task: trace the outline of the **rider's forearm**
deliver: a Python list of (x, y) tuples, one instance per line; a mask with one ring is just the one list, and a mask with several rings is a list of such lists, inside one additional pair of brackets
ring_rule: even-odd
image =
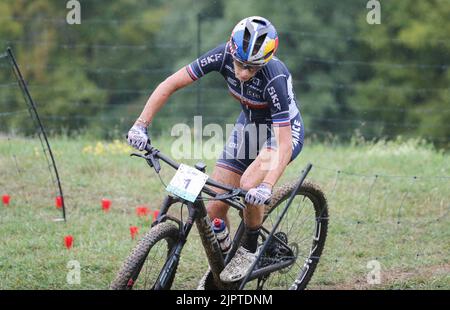
[(174, 88), (170, 86), (167, 82), (162, 82), (153, 92), (147, 101), (145, 106), (138, 119), (136, 120), (135, 124), (139, 124), (144, 125), (147, 127), (153, 119), (155, 115), (164, 105), (175, 90)]
[(170, 76), (164, 81), (158, 85), (149, 98), (139, 118), (137, 119), (135, 124), (139, 123), (147, 127), (153, 119), (155, 115), (162, 107), (167, 101), (172, 94), (176, 91), (192, 83), (193, 81), (191, 77), (188, 74), (184, 66), (175, 73)]

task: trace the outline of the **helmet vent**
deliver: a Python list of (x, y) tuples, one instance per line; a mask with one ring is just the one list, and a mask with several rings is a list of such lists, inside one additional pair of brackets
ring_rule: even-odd
[(245, 27), (243, 42), (243, 49), (246, 54), (248, 50), (248, 49), (251, 36), (251, 35), (248, 29), (246, 28)]
[(268, 25), (267, 24), (265, 21), (258, 19), (253, 19), (252, 22), (254, 22), (264, 26)]
[(267, 35), (267, 33), (264, 34), (258, 37), (256, 41), (252, 52), (252, 56), (253, 56), (258, 53)]
[(264, 59), (267, 59), (273, 54), (274, 50), (273, 50), (268, 53), (266, 53), (268, 54), (264, 56)]

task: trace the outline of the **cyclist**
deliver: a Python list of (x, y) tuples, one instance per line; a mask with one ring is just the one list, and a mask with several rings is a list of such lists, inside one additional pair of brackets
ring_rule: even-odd
[[(232, 282), (242, 279), (256, 258), (257, 241), (264, 214), (264, 202), (271, 198), (273, 187), (284, 171), (289, 162), (296, 158), (302, 149), (304, 136), (303, 122), (296, 101), (292, 85), (292, 78), (284, 63), (274, 56), (278, 46), (278, 36), (275, 28), (268, 19), (256, 15), (242, 20), (234, 27), (229, 41), (216, 47), (170, 76), (157, 87), (151, 95), (142, 112), (128, 133), (128, 143), (139, 150), (143, 150), (148, 140), (147, 128), (157, 112), (175, 91), (189, 85), (210, 72), (215, 71), (223, 75), (231, 95), (241, 103), (242, 110), (222, 154), (217, 161), (211, 177), (222, 183), (245, 189), (248, 193), (245, 198), (247, 207), (244, 213), (245, 232), (243, 241), (233, 258), (220, 275), (221, 281)], [(223, 218), (229, 227), (227, 213), (229, 206), (221, 201), (210, 201), (207, 206), (209, 218)]]

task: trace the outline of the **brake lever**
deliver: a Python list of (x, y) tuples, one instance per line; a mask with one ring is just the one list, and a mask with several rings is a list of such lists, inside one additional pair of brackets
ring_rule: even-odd
[(139, 153), (133, 153), (129, 155), (139, 157), (145, 159), (147, 163), (150, 167), (154, 168), (157, 173), (161, 170), (161, 166), (160, 165), (159, 160), (154, 157), (153, 151), (151, 152), (149, 152), (144, 155), (143, 155)]
[[(159, 160), (154, 157), (153, 151), (146, 157), (148, 158), (147, 161), (148, 164), (155, 169), (156, 173), (160, 173), (158, 172), (162, 169), (161, 168), (159, 161)], [(148, 160), (149, 158), (151, 162), (151, 165)]]
[(147, 158), (143, 155), (139, 153), (132, 153), (131, 152), (130, 157), (137, 156), (135, 157), (140, 157), (145, 159)]
[(240, 199), (240, 197), (238, 196), (241, 191), (240, 189), (234, 189), (231, 193), (227, 193), (216, 195), (214, 198), (219, 200), (233, 198)]

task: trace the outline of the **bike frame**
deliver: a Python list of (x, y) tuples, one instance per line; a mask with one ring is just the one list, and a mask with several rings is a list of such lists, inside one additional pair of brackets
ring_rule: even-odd
[[(213, 229), (203, 200), (202, 193), (212, 196), (216, 200), (220, 200), (226, 202), (232, 207), (243, 213), (246, 206), (236, 199), (245, 197), (246, 192), (242, 189), (238, 188), (233, 188), (215, 181), (209, 178), (194, 203), (172, 195), (168, 195), (165, 199), (160, 209), (159, 215), (152, 225), (152, 227), (168, 220), (176, 222), (179, 227), (179, 240), (170, 253), (166, 262), (161, 271), (153, 288), (156, 289), (166, 289), (169, 280), (174, 274), (180, 258), (182, 250), (186, 242), (193, 225), (196, 224), (208, 261), (215, 284), (219, 289), (236, 289), (239, 284), (239, 289), (243, 289), (245, 285), (248, 281), (268, 275), (273, 272), (280, 270), (294, 263), (296, 258), (276, 263), (254, 270), (272, 239), (276, 239), (279, 245), (289, 249), (289, 245), (274, 235), (274, 233), (291, 204), (294, 197), (300, 188), (303, 181), (313, 165), (308, 164), (301, 177), (297, 187), (293, 192), (287, 204), (278, 218), (272, 230), (269, 231), (262, 226), (262, 231), (268, 235), (258, 256), (245, 278), (237, 283), (231, 284), (222, 282), (219, 277), (220, 273), (235, 254), (240, 244), (245, 228), (243, 218), (241, 221), (233, 239), (231, 249), (227, 256), (223, 257), (220, 247)], [(151, 146), (147, 146), (147, 154), (144, 156), (140, 154), (132, 154), (146, 159), (148, 164), (159, 174), (160, 167), (158, 159), (160, 159), (177, 170), (180, 165), (162, 154), (158, 150)], [(185, 223), (171, 216), (167, 213), (171, 206), (179, 202), (186, 205), (188, 210), (188, 217)], [(205, 185), (208, 185), (228, 191), (224, 194), (220, 194)], [(206, 167), (204, 164), (200, 163), (195, 166), (204, 173)]]

